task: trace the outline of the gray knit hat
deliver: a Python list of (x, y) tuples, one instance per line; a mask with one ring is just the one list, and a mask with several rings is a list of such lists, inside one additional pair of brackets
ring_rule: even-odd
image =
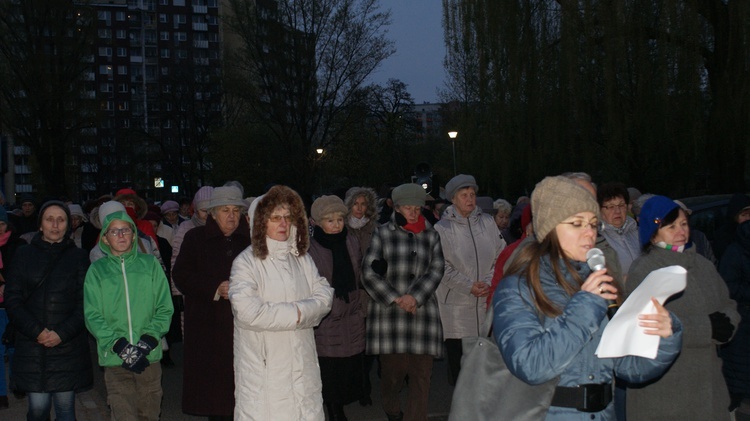
[(533, 225), (537, 240), (540, 244), (546, 237), (558, 224), (576, 213), (585, 212), (591, 212), (599, 217), (599, 207), (597, 201), (589, 192), (572, 180), (562, 176), (555, 176), (545, 178), (536, 185), (531, 197), (531, 204), (533, 211)]
[(460, 174), (448, 181), (445, 187), (446, 199), (452, 201), (455, 195), (460, 189), (468, 187), (473, 187), (476, 193), (478, 190), (478, 186), (474, 177), (470, 175)]
[(334, 213), (339, 213), (343, 215), (347, 215), (348, 209), (342, 199), (337, 196), (331, 195), (324, 195), (314, 201), (311, 208), (311, 217), (319, 224), (325, 216)]
[(237, 187), (233, 186), (223, 186), (214, 188), (211, 194), (211, 198), (207, 208), (209, 209), (221, 206), (237, 206), (244, 209), (247, 209), (248, 205), (243, 199), (241, 190)]
[(102, 227), (107, 216), (114, 212), (119, 211), (126, 212), (125, 206), (120, 202), (112, 200), (113, 201), (108, 201), (99, 206), (98, 215), (100, 224)]
[(420, 185), (412, 183), (406, 183), (408, 184), (403, 184), (393, 189), (391, 196), (394, 206), (424, 206), (427, 195), (425, 191)]
[(193, 201), (193, 205), (196, 211), (199, 210), (207, 210), (214, 187), (210, 186), (203, 186), (195, 193)]

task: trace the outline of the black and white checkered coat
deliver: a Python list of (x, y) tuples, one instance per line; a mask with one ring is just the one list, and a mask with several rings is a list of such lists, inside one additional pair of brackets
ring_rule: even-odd
[[(363, 262), (363, 285), (372, 298), (369, 304), (367, 324), (367, 339), (366, 350), (367, 354), (380, 354), (405, 353), (431, 355), (438, 357), (442, 356), (443, 336), (435, 292), (442, 278), (444, 271), (444, 261), (439, 234), (428, 224), (428, 228), (416, 235), (397, 226), (392, 216), (391, 221), (381, 226), (374, 232), (370, 246)], [(409, 314), (392, 301), (405, 294), (411, 294), (417, 301), (416, 314)], [(387, 271), (384, 277), (376, 273), (372, 267), (372, 261), (384, 258), (387, 263)]]

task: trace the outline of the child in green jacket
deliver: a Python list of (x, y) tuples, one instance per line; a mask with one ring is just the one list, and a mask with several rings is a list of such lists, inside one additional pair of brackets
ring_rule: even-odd
[(170, 289), (162, 267), (153, 255), (138, 253), (134, 245), (137, 240), (136, 226), (126, 212), (116, 211), (106, 217), (100, 235), (99, 246), (107, 256), (94, 262), (87, 272), (84, 287), (84, 311), (86, 326), (96, 340), (99, 364), (105, 368), (105, 382), (113, 419), (149, 419), (158, 420), (162, 396), (160, 360), (162, 356), (160, 339), (168, 331), (173, 311)]

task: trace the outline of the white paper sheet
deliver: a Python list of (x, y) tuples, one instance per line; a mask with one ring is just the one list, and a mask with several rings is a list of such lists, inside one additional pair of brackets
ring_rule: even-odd
[(687, 272), (682, 266), (669, 266), (651, 272), (621, 306), (615, 315), (609, 322), (604, 331), (596, 353), (599, 358), (614, 358), (629, 355), (639, 356), (652, 359), (657, 355), (660, 337), (656, 335), (648, 335), (644, 333), (644, 328), (638, 325), (638, 315), (655, 313), (656, 309), (651, 300), (653, 296), (661, 305), (671, 296), (685, 289)]

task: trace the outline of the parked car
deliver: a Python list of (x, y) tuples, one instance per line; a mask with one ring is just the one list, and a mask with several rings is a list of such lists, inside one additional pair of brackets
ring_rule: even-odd
[(680, 199), (692, 212), (689, 218), (689, 224), (691, 228), (704, 232), (710, 242), (714, 241), (716, 231), (726, 222), (727, 207), (732, 194), (723, 194), (721, 195), (709, 195), (684, 198)]

